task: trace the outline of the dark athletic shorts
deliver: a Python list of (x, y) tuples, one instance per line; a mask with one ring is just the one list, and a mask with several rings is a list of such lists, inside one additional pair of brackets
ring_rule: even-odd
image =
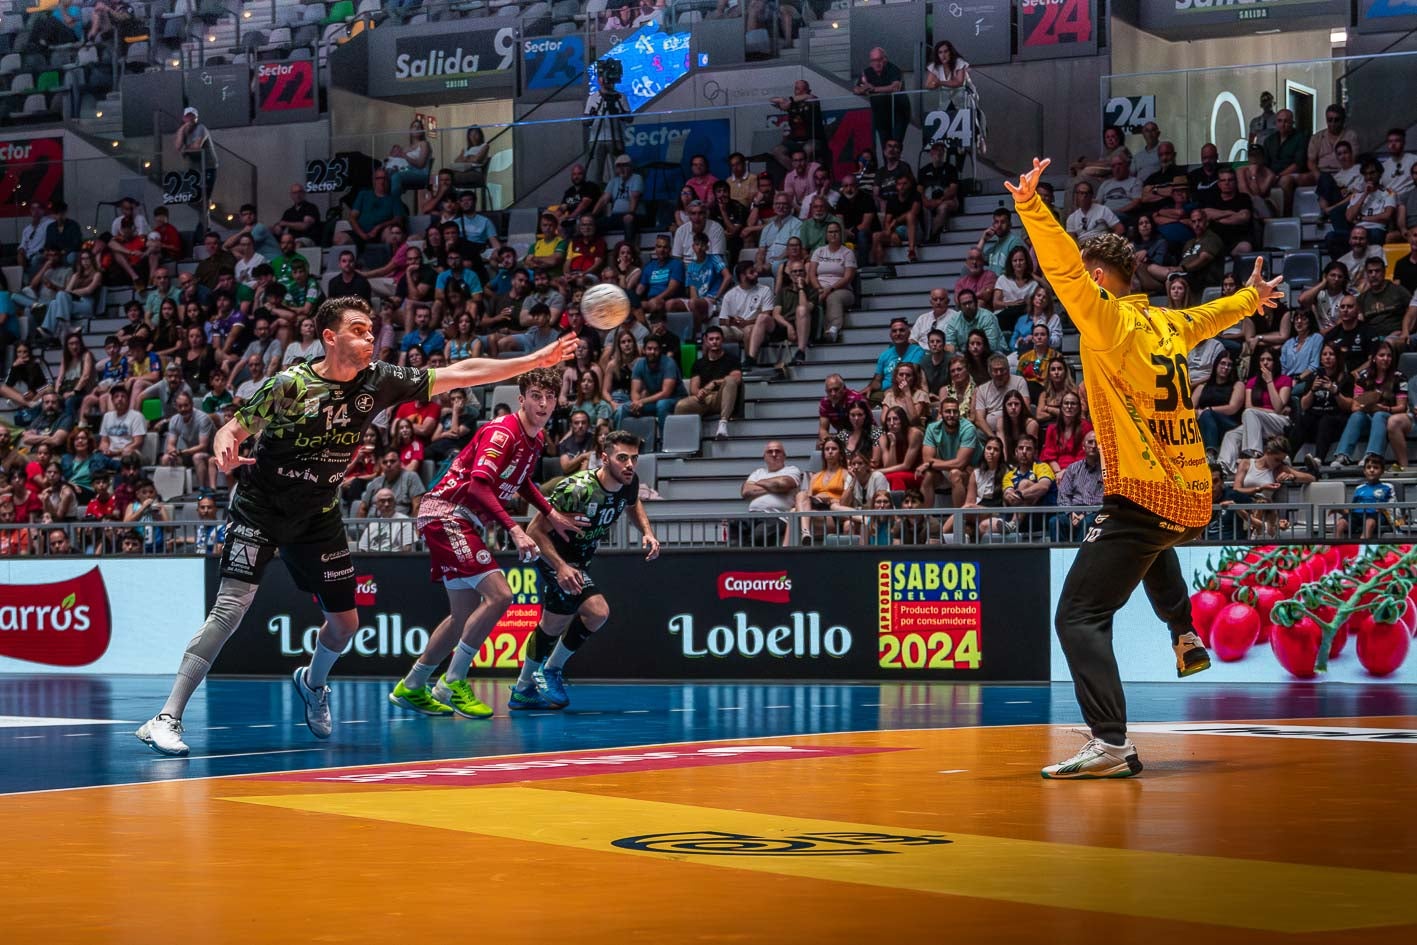
[(259, 583), (267, 565), (278, 551), (297, 588), (316, 596), (324, 612), (337, 613), (355, 609), (355, 572), (338, 504), (326, 511), (320, 510), (317, 503), (302, 509), (291, 508), (264, 496), (258, 491), (240, 486), (228, 510), (227, 538), (221, 563), (221, 575), (254, 584)]
[(561, 587), (556, 579), (555, 572), (541, 557), (534, 562), (540, 581), (542, 593), (542, 604), (546, 611), (559, 615), (572, 615), (576, 613), (583, 602), (594, 596), (603, 596), (586, 569), (580, 568), (583, 581), (581, 591), (575, 595), (567, 594)]

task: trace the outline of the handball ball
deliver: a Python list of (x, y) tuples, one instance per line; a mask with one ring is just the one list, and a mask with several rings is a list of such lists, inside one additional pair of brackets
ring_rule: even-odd
[(596, 329), (603, 331), (611, 330), (622, 324), (630, 313), (630, 301), (625, 292), (617, 286), (607, 283), (599, 283), (586, 290), (581, 299), (580, 306), (585, 321)]

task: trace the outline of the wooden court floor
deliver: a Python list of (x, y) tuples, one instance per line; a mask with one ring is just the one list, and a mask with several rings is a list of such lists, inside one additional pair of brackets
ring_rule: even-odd
[[(1374, 943), (1417, 943), (1417, 714), (1282, 717), (1283, 697), (1205, 702), (1268, 707), (1251, 722), (1191, 710), (1140, 724), (1134, 734), (1147, 770), (1131, 781), (1058, 783), (1040, 780), (1037, 768), (1076, 749), (1058, 689), (924, 686), (905, 698), (935, 700), (956, 715), (986, 688), (1046, 719), (921, 725), (944, 716), (900, 710), (877, 729), (842, 730), (854, 716), (759, 736), (706, 731), (703, 738), (648, 745), (634, 731), (671, 711), (656, 694), (633, 700), (578, 686), (586, 718), (496, 719), (491, 723), (367, 720), (366, 742), (376, 725), (417, 741), (438, 725), (462, 741), (435, 750), (385, 747), (354, 762), (316, 752), (285, 714), (252, 736), (270, 751), (249, 774), (192, 777), (197, 761), (149, 761), (114, 728), (85, 738), (61, 729), (53, 738), (148, 765), (136, 782), (0, 793), (0, 827), (6, 864), (0, 942), (211, 943), (549, 940), (559, 942), (917, 942)], [(623, 728), (621, 741), (550, 737), (533, 752), (501, 752), (494, 733), (541, 725)], [(0, 756), (18, 762), (48, 737), (21, 725), (26, 742), (0, 742)], [(877, 687), (855, 688), (857, 708), (884, 705)], [(813, 698), (839, 700), (847, 687), (820, 686)], [(628, 708), (616, 721), (603, 697)]]

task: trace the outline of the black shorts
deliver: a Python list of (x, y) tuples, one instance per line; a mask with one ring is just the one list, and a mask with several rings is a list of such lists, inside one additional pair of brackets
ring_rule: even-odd
[(544, 559), (538, 558), (535, 563), (542, 588), (542, 605), (547, 612), (564, 616), (574, 615), (585, 601), (594, 596), (603, 596), (586, 569), (579, 567), (582, 577), (582, 589), (578, 594), (572, 595), (565, 592), (558, 583), (554, 569), (545, 563)]
[(268, 500), (257, 491), (240, 486), (228, 510), (227, 538), (221, 562), (221, 576), (258, 584), (266, 567), (278, 551), (297, 588), (316, 596), (322, 609), (329, 614), (355, 609), (355, 572), (338, 505), (322, 511), (315, 502), (312, 509), (296, 510)]

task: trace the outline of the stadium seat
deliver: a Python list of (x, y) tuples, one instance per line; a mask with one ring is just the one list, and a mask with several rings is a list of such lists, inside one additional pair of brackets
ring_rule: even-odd
[(1262, 245), (1267, 249), (1274, 249), (1290, 251), (1299, 249), (1302, 243), (1302, 224), (1300, 218), (1275, 218), (1264, 221)]
[(1400, 374), (1407, 377), (1410, 377), (1417, 373), (1417, 352), (1405, 352), (1400, 354), (1397, 367)]
[(1221, 289), (1217, 286), (1211, 286), (1205, 288), (1202, 293), (1201, 300), (1202, 303), (1208, 303), (1221, 297)]
[(518, 408), (520, 392), (517, 384), (501, 384), (494, 388), (485, 418), (490, 419), (495, 416), (497, 407), (504, 404), (514, 411)]
[(344, 24), (355, 16), (356, 9), (353, 0), (337, 0), (329, 9), (328, 14), (320, 21), (325, 25), (337, 25)]
[(1293, 213), (1304, 223), (1318, 223), (1322, 218), (1322, 213), (1315, 188), (1300, 188), (1295, 191)]
[(1318, 253), (1311, 251), (1297, 251), (1286, 253), (1283, 258), (1284, 267), (1283, 272), (1285, 283), (1293, 289), (1305, 289), (1315, 284), (1321, 280), (1321, 261)]
[(693, 336), (693, 318), (692, 313), (685, 311), (669, 311), (667, 315), (668, 328), (670, 332), (686, 342), (691, 341)]
[(657, 488), (657, 456), (652, 453), (643, 453), (638, 462), (636, 470), (641, 484), (653, 489)]
[[(656, 418), (652, 417), (628, 417), (620, 424), (620, 428), (638, 436), (643, 440), (645, 445), (642, 452), (649, 453), (655, 451), (658, 444), (658, 434)], [(666, 419), (666, 429), (668, 429), (668, 423), (676, 417), (671, 416)]]
[(178, 496), (183, 495), (190, 491), (188, 480), (191, 471), (184, 467), (156, 466), (153, 471), (152, 476), (153, 483), (162, 501), (167, 502)]
[(676, 414), (666, 417), (664, 427), (664, 441), (660, 451), (673, 454), (693, 454), (699, 452), (701, 447), (701, 433), (702, 417), (695, 414)]
[(48, 113), (48, 104), (44, 95), (34, 94), (26, 97), (23, 107), (19, 112), (15, 113), (16, 117), (24, 118), (37, 117)]

